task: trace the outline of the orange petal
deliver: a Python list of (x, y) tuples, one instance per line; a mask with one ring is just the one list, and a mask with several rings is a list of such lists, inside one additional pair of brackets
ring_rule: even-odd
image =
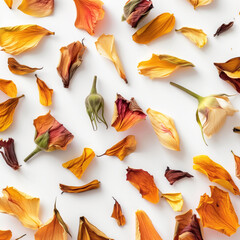
[(135, 239), (138, 240), (162, 240), (162, 239), (154, 227), (150, 219), (147, 214), (143, 211), (142, 210), (138, 210), (136, 213), (136, 235)]
[(19, 7), (17, 8), (26, 14), (36, 17), (45, 17), (51, 15), (53, 11), (54, 7), (54, 0), (23, 0)]
[(11, 125), (13, 121), (13, 117), (14, 115), (15, 109), (19, 101), (19, 99), (23, 97), (25, 95), (22, 95), (22, 96), (10, 99), (2, 103), (0, 103), (0, 132), (5, 130)]
[(210, 186), (211, 190), (211, 197), (209, 197), (206, 193), (202, 196), (201, 197), (198, 208), (196, 209), (200, 216), (204, 227), (207, 227), (218, 231), (227, 235), (228, 236), (230, 236), (235, 233), (240, 225), (238, 223), (238, 218), (236, 214), (232, 204), (228, 193), (214, 186)]
[(4, 0), (8, 7), (11, 9), (13, 4), (13, 0)]
[(95, 154), (93, 150), (89, 148), (84, 148), (83, 154), (79, 157), (71, 160), (67, 162), (62, 164), (63, 167), (68, 169), (79, 179), (80, 179), (87, 168), (95, 156)]
[(114, 198), (115, 202), (113, 210), (111, 217), (116, 219), (117, 222), (119, 226), (124, 226), (126, 222), (125, 217), (122, 212), (121, 206), (116, 199), (115, 200)]
[(240, 157), (234, 154), (232, 150), (232, 154), (234, 155), (235, 163), (235, 169), (236, 175), (240, 180)]
[(10, 27), (6, 27), (0, 28), (0, 45), (5, 52), (13, 55), (17, 55), (36, 47), (43, 37), (49, 35), (54, 35), (54, 33), (40, 26), (36, 25), (18, 25), (20, 26)]
[(159, 197), (159, 191), (155, 184), (153, 176), (148, 173), (148, 172), (141, 169), (133, 169), (128, 167), (127, 172), (127, 181), (129, 181), (132, 185), (138, 189), (141, 194), (143, 198), (155, 204), (159, 202), (160, 198)]
[(38, 78), (37, 75), (35, 75), (37, 79), (36, 81), (38, 86), (39, 94), (40, 103), (44, 106), (50, 106), (52, 103), (52, 99), (53, 89), (48, 88), (48, 87), (45, 82)]
[(25, 65), (22, 65), (17, 62), (14, 58), (8, 58), (8, 67), (11, 72), (18, 75), (23, 75), (35, 72), (36, 70), (40, 70), (43, 68), (32, 68)]
[(77, 12), (77, 17), (75, 22), (75, 26), (80, 29), (87, 31), (90, 35), (94, 35), (95, 30), (97, 22), (103, 19), (105, 13), (102, 7), (104, 3), (102, 1), (98, 0), (74, 0), (76, 6)]
[(5, 230), (0, 230), (0, 239), (3, 240), (11, 240), (12, 236), (12, 232), (9, 230), (7, 230), (3, 231)]
[(133, 34), (132, 38), (136, 43), (145, 44), (146, 44), (170, 32), (171, 32), (174, 27), (175, 23), (175, 18), (173, 14), (168, 13), (164, 13), (158, 16), (147, 24), (134, 33), (134, 36)]
[(194, 10), (195, 9), (200, 6), (203, 6), (211, 4), (213, 1), (214, 0), (187, 0), (194, 6)]
[(208, 156), (204, 155), (200, 155), (193, 158), (193, 163), (196, 165), (193, 165), (193, 169), (198, 170), (198, 171), (203, 173), (204, 174), (208, 177), (210, 181), (217, 183), (224, 187), (236, 195), (240, 195), (240, 192), (238, 188), (235, 184), (230, 174), (219, 164), (211, 160)]
[(39, 228), (41, 224), (41, 222), (38, 217), (39, 211), (39, 205), (40, 199), (38, 198), (34, 198), (12, 187), (8, 187), (4, 189), (3, 188), (2, 194), (3, 192), (3, 197), (0, 198), (0, 212), (9, 214), (14, 216), (17, 217), (24, 227), (35, 229)]
[(0, 79), (0, 90), (2, 91), (10, 97), (15, 98), (17, 95), (17, 88), (13, 81), (9, 80), (6, 80)]

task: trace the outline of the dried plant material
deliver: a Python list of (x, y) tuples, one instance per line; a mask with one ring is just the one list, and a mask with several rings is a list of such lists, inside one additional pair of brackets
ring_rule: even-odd
[(39, 93), (39, 97), (40, 103), (44, 106), (50, 106), (52, 103), (52, 99), (53, 89), (51, 89), (47, 86), (45, 82), (38, 78), (37, 75), (35, 75), (37, 79), (36, 81), (38, 86)]
[(182, 194), (180, 193), (167, 193), (165, 194), (161, 194), (161, 197), (166, 199), (166, 200), (175, 212), (176, 211), (182, 211), (183, 203), (184, 203), (183, 201)]
[(70, 81), (78, 67), (81, 65), (82, 61), (82, 57), (86, 49), (85, 45), (84, 44), (78, 41), (72, 43), (67, 46), (65, 46), (60, 49), (61, 55), (60, 61), (57, 70), (59, 74), (62, 79), (63, 84), (65, 88), (69, 88)]
[(3, 240), (11, 240), (12, 236), (12, 232), (9, 230), (0, 230), (0, 239)]
[(124, 226), (126, 223), (125, 217), (122, 212), (121, 206), (115, 198), (112, 198), (116, 201), (115, 202), (113, 210), (111, 217), (116, 219), (117, 222), (119, 226)]
[(190, 210), (183, 214), (179, 215), (175, 217), (176, 221), (174, 237), (174, 240), (203, 240), (202, 225), (200, 219), (199, 220), (196, 216), (196, 214), (192, 214), (192, 210), (190, 208)]
[(11, 9), (13, 4), (13, 0), (4, 0), (8, 7)]
[(238, 188), (234, 182), (230, 174), (219, 164), (211, 160), (208, 156), (204, 155), (200, 155), (193, 158), (193, 164), (194, 162), (193, 169), (194, 169), (204, 174), (208, 177), (211, 182), (213, 182), (217, 183), (230, 191), (235, 195), (240, 195), (240, 192)]
[(13, 58), (8, 58), (8, 67), (11, 72), (18, 75), (23, 75), (27, 74), (32, 73), (38, 70), (40, 70), (43, 68), (32, 68), (25, 65), (22, 65), (19, 63)]
[(114, 240), (108, 237), (102, 232), (88, 221), (85, 217), (80, 217), (79, 228), (79, 230), (77, 240)]
[(20, 166), (17, 159), (15, 152), (14, 143), (14, 139), (10, 138), (6, 141), (2, 140), (0, 140), (0, 150), (2, 147), (4, 151), (0, 151), (1, 154), (3, 158), (7, 164), (8, 165), (15, 170), (17, 170), (21, 167)]
[(68, 186), (63, 184), (59, 184), (60, 188), (63, 191), (61, 192), (72, 193), (78, 193), (85, 192), (90, 190), (99, 188), (100, 186), (100, 182), (98, 180), (94, 180), (90, 182), (89, 183), (82, 186)]
[(152, 2), (151, 0), (128, 0), (125, 5), (123, 11), (124, 9), (124, 13), (122, 17), (122, 21), (124, 21), (126, 20), (128, 24), (132, 26), (133, 28), (137, 27), (138, 23), (145, 17), (147, 16), (150, 11), (153, 7)]
[(208, 5), (212, 3), (214, 1), (212, 0), (188, 0), (193, 6), (195, 10), (197, 7)]
[(99, 53), (101, 55), (113, 62), (114, 65), (120, 77), (127, 83), (128, 83), (127, 79), (126, 78), (125, 72), (123, 68), (122, 64), (119, 58), (115, 45), (115, 39), (113, 35), (108, 35), (102, 34), (95, 43), (97, 50)]
[(239, 226), (238, 222), (238, 218), (236, 214), (230, 199), (228, 192), (226, 192), (220, 189), (215, 186), (210, 186), (211, 192), (211, 197), (209, 197), (206, 193), (202, 196), (201, 196), (199, 204), (197, 209), (196, 209), (198, 213), (199, 214), (204, 227), (207, 227), (218, 231), (227, 235), (228, 236), (230, 236), (236, 232)]
[(81, 179), (82, 176), (85, 171), (95, 156), (95, 154), (93, 150), (89, 148), (84, 148), (82, 155), (79, 157), (71, 160), (67, 162), (62, 164), (63, 167), (70, 170), (78, 179)]
[(42, 226), (38, 230), (35, 234), (35, 240), (67, 240), (67, 234), (71, 235), (66, 224), (63, 220), (59, 212), (56, 207), (56, 203), (55, 202), (54, 210), (54, 214), (53, 216), (47, 223)]
[(180, 32), (192, 42), (200, 48), (202, 48), (207, 42), (207, 36), (203, 31), (202, 29), (198, 29), (186, 27), (184, 27), (175, 31)]
[(154, 227), (151, 220), (150, 219), (146, 213), (142, 210), (138, 210), (136, 213), (136, 235), (135, 240), (162, 240), (162, 239)]
[(20, 98), (24, 97), (24, 95), (22, 95), (22, 96), (6, 100), (5, 102), (1, 103), (0, 104), (0, 132), (4, 131), (8, 128), (9, 128), (13, 121), (13, 118), (15, 110), (18, 104)]
[(179, 137), (177, 131), (175, 127), (174, 120), (170, 117), (161, 113), (156, 111), (149, 108), (148, 110), (147, 108), (147, 113), (150, 119), (153, 128), (160, 142), (165, 148), (176, 151), (180, 151), (180, 142)]
[(80, 29), (87, 31), (90, 35), (94, 35), (95, 29), (98, 22), (99, 21), (103, 19), (105, 14), (103, 7), (103, 2), (99, 0), (74, 0), (76, 6), (77, 12), (77, 17), (75, 22), (75, 26)]
[(14, 98), (17, 96), (17, 88), (13, 81), (9, 80), (0, 79), (0, 90), (9, 96), (9, 97)]
[(51, 15), (54, 9), (54, 0), (23, 0), (19, 7), (17, 8), (20, 10), (24, 13), (35, 17), (45, 17)]
[(18, 55), (22, 53), (31, 49), (35, 48), (44, 36), (50, 35), (54, 35), (54, 32), (52, 32), (40, 26), (36, 25), (18, 25), (20, 26), (10, 27), (6, 27), (0, 28), (0, 46), (2, 47), (2, 51), (4, 51), (7, 53), (14, 55)]
[(232, 21), (227, 24), (223, 24), (219, 27), (214, 35), (214, 37), (218, 36), (224, 32), (228, 30), (233, 26), (234, 22)]
[(163, 78), (167, 77), (180, 68), (190, 67), (194, 67), (194, 65), (190, 62), (168, 55), (160, 55), (152, 54), (152, 56), (150, 60), (140, 62), (138, 65), (138, 69), (139, 73), (150, 78), (150, 79)]
[(3, 195), (4, 196), (0, 198), (0, 211), (1, 213), (5, 213), (16, 217), (21, 222), (24, 227), (33, 229), (37, 229), (41, 226), (41, 222), (38, 217), (39, 213), (39, 207), (40, 199), (38, 198), (34, 198), (12, 187), (8, 187), (2, 190)]
[(153, 176), (148, 173), (148, 172), (141, 169), (137, 169), (129, 168), (128, 166), (127, 173), (127, 178), (126, 180), (130, 182), (134, 187), (138, 189), (144, 199), (148, 200), (150, 202), (155, 203), (155, 204), (159, 202), (160, 199), (159, 194), (159, 190), (155, 184)]
[(70, 132), (60, 123), (59, 123), (49, 112), (45, 115), (40, 116), (34, 120), (34, 124), (36, 131), (35, 137), (34, 140), (37, 146), (35, 150), (24, 159), (25, 163), (26, 162), (36, 154), (41, 151), (51, 152), (57, 150), (65, 150), (67, 149), (67, 145), (71, 143), (74, 137), (71, 132)]
[(170, 32), (171, 32), (174, 27), (175, 23), (175, 18), (173, 14), (167, 13), (163, 13), (155, 18), (147, 24), (138, 30), (133, 34), (132, 39), (137, 43), (143, 44), (147, 44), (152, 41)]
[(234, 154), (233, 151), (231, 151), (234, 157), (235, 163), (235, 172), (236, 176), (240, 179), (240, 157)]
[(134, 135), (129, 135), (122, 140), (107, 150), (106, 151), (105, 153), (97, 157), (100, 157), (104, 155), (111, 156), (115, 156), (119, 158), (122, 162), (124, 159), (124, 158), (132, 153), (136, 150), (136, 145), (137, 143)]
[(170, 185), (173, 185), (175, 182), (180, 180), (186, 177), (189, 178), (193, 177), (194, 176), (188, 173), (189, 172), (184, 172), (180, 170), (173, 170), (168, 167), (167, 168), (165, 172), (165, 176), (168, 181), (169, 181)]
[(234, 133), (240, 134), (240, 127), (238, 126), (236, 127), (234, 127), (233, 130)]
[(133, 98), (129, 101), (124, 98), (119, 94), (117, 94), (117, 98), (115, 102), (114, 108), (114, 112), (112, 120), (111, 126), (115, 128), (117, 132), (125, 131), (146, 118), (146, 114), (143, 111), (138, 105), (134, 98)]

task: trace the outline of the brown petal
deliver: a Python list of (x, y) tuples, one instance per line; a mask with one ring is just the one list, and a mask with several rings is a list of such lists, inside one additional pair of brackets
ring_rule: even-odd
[(177, 181), (181, 179), (187, 177), (189, 178), (194, 177), (192, 175), (187, 172), (184, 172), (180, 170), (173, 170), (168, 167), (167, 168), (165, 172), (165, 176), (170, 183), (170, 185), (172, 185)]
[(40, 103), (44, 106), (50, 106), (52, 103), (52, 99), (53, 89), (48, 88), (48, 87), (45, 82), (38, 78), (37, 75), (35, 75), (37, 79), (36, 81), (38, 86), (39, 93), (39, 97)]
[(235, 172), (236, 176), (240, 179), (240, 157), (234, 154), (233, 151), (231, 151), (234, 157), (235, 161)]
[(213, 37), (218, 36), (232, 27), (234, 23), (232, 20), (231, 22), (230, 22), (227, 24), (223, 24), (219, 27), (214, 35), (215, 36)]
[(116, 201), (115, 202), (113, 210), (111, 217), (116, 219), (117, 222), (119, 226), (124, 226), (126, 223), (125, 217), (122, 213), (122, 211), (121, 206), (115, 198), (112, 198)]

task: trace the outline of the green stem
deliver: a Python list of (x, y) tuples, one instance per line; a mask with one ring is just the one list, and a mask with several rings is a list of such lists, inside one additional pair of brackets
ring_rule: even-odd
[(18, 240), (24, 237), (25, 236), (27, 235), (25, 234), (20, 237), (15, 240)]
[(94, 76), (94, 78), (92, 86), (91, 93), (89, 94), (97, 94), (96, 85), (97, 80), (97, 76)]
[(41, 151), (43, 150), (38, 147), (35, 147), (37, 148), (24, 159), (24, 162), (26, 162), (36, 154)]

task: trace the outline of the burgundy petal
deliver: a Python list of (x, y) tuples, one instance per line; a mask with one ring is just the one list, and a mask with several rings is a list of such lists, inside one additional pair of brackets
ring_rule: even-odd
[(192, 175), (187, 172), (185, 172), (178, 170), (171, 170), (168, 166), (165, 172), (165, 176), (170, 183), (170, 185), (174, 184), (177, 181), (183, 178), (187, 177), (189, 178), (193, 177)]
[(218, 36), (229, 29), (233, 26), (234, 22), (233, 21), (227, 24), (223, 24), (219, 27), (214, 35), (215, 36), (213, 37)]
[(230, 78), (225, 72), (221, 71), (219, 71), (219, 77), (223, 80), (227, 82), (233, 86), (236, 90), (236, 91), (240, 93), (240, 78)]

